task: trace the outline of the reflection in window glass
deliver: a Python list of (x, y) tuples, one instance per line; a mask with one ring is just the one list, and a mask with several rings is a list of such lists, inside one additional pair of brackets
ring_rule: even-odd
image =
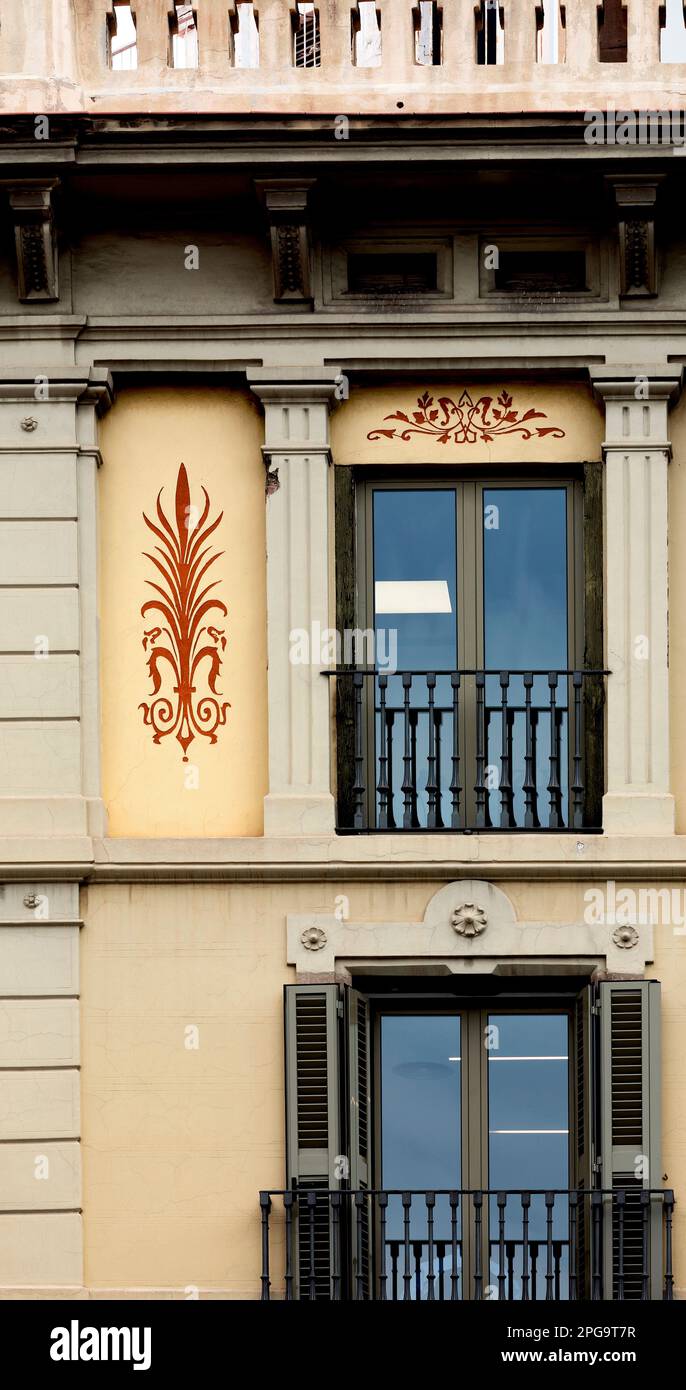
[[(569, 1023), (567, 1015), (529, 1015), (489, 1015), (489, 1027), (494, 1045), (488, 1049), (489, 1184), (494, 1190), (569, 1189), (569, 1069), (568, 1046)], [(527, 1270), (530, 1280), (536, 1279), (536, 1297), (544, 1297), (546, 1262), (546, 1210), (543, 1196), (532, 1197), (529, 1213), (529, 1255)], [(553, 1210), (554, 1256), (562, 1289), (568, 1286), (568, 1207), (566, 1197), (557, 1197)], [(520, 1297), (523, 1268), (522, 1204), (517, 1196), (508, 1198), (505, 1226), (505, 1240), (514, 1244), (515, 1297)], [(491, 1197), (490, 1282), (497, 1282), (499, 1260), (497, 1203)]]
[[(483, 491), (484, 525), (484, 628), (485, 668), (497, 670), (567, 670), (569, 655), (568, 614), (567, 493), (565, 488), (488, 488)], [(550, 745), (549, 687), (546, 675), (535, 680), (531, 692), (535, 715), (534, 744), (535, 781), (539, 794), (539, 816), (545, 825)], [(512, 779), (516, 824), (523, 823), (526, 734), (524, 687), (521, 678), (512, 678), (507, 692), (512, 722)], [(489, 810), (492, 822), (497, 825), (501, 803), (497, 785), (502, 750), (501, 727), (501, 691), (497, 675), (487, 679), (486, 690), (490, 716), (488, 765), (495, 769), (489, 796)], [(557, 690), (557, 721), (560, 744), (560, 779), (563, 805), (567, 804), (568, 682), (561, 677)]]
[[(382, 1187), (386, 1190), (414, 1191), (459, 1189), (461, 1176), (461, 1030), (459, 1017), (439, 1015), (393, 1015), (381, 1019), (381, 1081)], [(403, 1233), (403, 1209), (400, 1196), (390, 1197), (387, 1215), (386, 1270), (390, 1293), (392, 1280), (400, 1280), (401, 1295), (404, 1266)], [(412, 1270), (419, 1269), (421, 1297), (427, 1297), (428, 1252), (426, 1207), (421, 1198), (414, 1197), (411, 1212)], [(438, 1196), (434, 1212), (434, 1239), (446, 1242), (445, 1269), (447, 1279), (452, 1271), (450, 1205), (447, 1197)], [(413, 1276), (413, 1297), (417, 1289)]]

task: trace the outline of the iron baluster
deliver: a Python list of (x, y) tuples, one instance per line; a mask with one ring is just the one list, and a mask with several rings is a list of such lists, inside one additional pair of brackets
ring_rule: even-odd
[(500, 1191), (497, 1195), (498, 1219), (499, 1270), (498, 1275), (498, 1297), (500, 1301), (505, 1298), (506, 1275), (505, 1270), (505, 1219), (507, 1199), (506, 1193)]
[(578, 1197), (576, 1192), (571, 1192), (569, 1196), (569, 1228), (570, 1238), (569, 1273), (569, 1301), (578, 1301), (578, 1285), (577, 1262), (578, 1258), (577, 1245)]
[(536, 762), (535, 739), (537, 714), (532, 708), (532, 690), (534, 679), (532, 673), (526, 673), (523, 678), (525, 694), (525, 762), (523, 787), (525, 804), (524, 824), (526, 828), (540, 829), (540, 821), (538, 815), (538, 796), (536, 774)]
[(483, 1297), (482, 1248), (482, 1215), (483, 1193), (480, 1191), (473, 1193), (474, 1221), (475, 1270), (474, 1278), (475, 1299), (480, 1301)]
[(353, 675), (354, 707), (355, 769), (353, 789), (353, 824), (356, 829), (363, 829), (365, 822), (365, 802), (366, 792), (364, 772), (364, 750), (362, 697), (364, 676), (362, 672), (355, 671)]
[(601, 1221), (602, 1194), (598, 1192), (591, 1192), (592, 1254), (592, 1266), (591, 1295), (592, 1301), (600, 1301), (602, 1297), (602, 1276)]
[(379, 1212), (381, 1265), (379, 1276), (379, 1301), (386, 1301), (387, 1297), (386, 1247), (386, 1216), (388, 1201), (388, 1195), (384, 1192), (379, 1192), (377, 1199), (377, 1204)]
[(460, 822), (460, 801), (461, 795), (460, 772), (459, 733), (459, 697), (461, 677), (459, 673), (451, 673), (452, 699), (452, 768), (450, 788), (452, 808), (451, 817), (451, 825), (453, 829), (459, 828)]
[(332, 1301), (340, 1301), (341, 1295), (341, 1250), (340, 1246), (341, 1234), (340, 1212), (341, 1204), (341, 1192), (331, 1192), (332, 1233)]
[(584, 790), (581, 747), (582, 725), (582, 706), (581, 697), (583, 678), (583, 674), (576, 670), (573, 675), (574, 709), (574, 742), (572, 796), (572, 823), (574, 828), (582, 828), (584, 816)]
[(283, 1201), (285, 1212), (285, 1301), (293, 1301), (294, 1295), (293, 1252), (294, 1226), (293, 1219), (294, 1207), (297, 1200), (293, 1190), (284, 1192)]
[(475, 822), (477, 828), (484, 828), (490, 825), (485, 773), (486, 759), (485, 678), (484, 673), (477, 673), (475, 678), (476, 694), (476, 780), (474, 788), (476, 801), (475, 806)]
[(665, 1269), (663, 1297), (665, 1301), (673, 1301), (674, 1295), (673, 1252), (672, 1246), (674, 1195), (670, 1189), (664, 1192), (665, 1254)]
[(379, 774), (377, 788), (379, 801), (378, 824), (380, 829), (392, 828), (393, 824), (392, 808), (390, 798), (387, 713), (386, 706), (386, 697), (388, 678), (385, 674), (378, 677), (379, 691), (379, 732), (380, 740), (379, 763)]
[(403, 828), (408, 829), (414, 827), (414, 816), (415, 790), (413, 782), (413, 754), (411, 724), (411, 695), (412, 675), (404, 672), (402, 676), (403, 694), (404, 734), (403, 778), (402, 789), (404, 799)]
[(549, 824), (550, 828), (562, 828), (564, 823), (562, 816), (562, 797), (560, 777), (560, 735), (556, 695), (558, 683), (558, 675), (555, 671), (548, 674), (549, 698), (550, 730), (550, 775), (548, 785), (550, 801)]
[(427, 822), (428, 828), (437, 828), (442, 826), (438, 796), (437, 756), (436, 749), (435, 700), (436, 675), (430, 672), (426, 677), (428, 696), (428, 747), (426, 791), (428, 804)]
[(451, 1216), (451, 1301), (457, 1301), (459, 1297), (458, 1252), (458, 1229), (459, 1193), (451, 1191), (449, 1197)]
[(270, 1193), (262, 1191), (260, 1195), (261, 1221), (262, 1251), (261, 1296), (261, 1301), (270, 1301), (270, 1286), (271, 1288), (269, 1261), (269, 1218), (272, 1207)]
[(410, 1243), (410, 1216), (412, 1197), (409, 1192), (402, 1193), (403, 1219), (404, 1268), (403, 1278), (404, 1286), (404, 1301), (411, 1301)]
[(435, 1301), (434, 1250), (434, 1219), (435, 1193), (429, 1192), (424, 1196), (427, 1209), (428, 1258), (428, 1273), (427, 1296), (428, 1301)]
[(553, 1213), (555, 1198), (553, 1193), (547, 1191), (545, 1195), (546, 1217), (546, 1301), (551, 1301), (554, 1297), (553, 1243)]
[(522, 1301), (529, 1301), (530, 1296), (529, 1255), (529, 1209), (531, 1201), (530, 1192), (521, 1192), (523, 1265), (522, 1276)]
[(508, 707), (509, 672), (500, 672), (501, 701), (501, 760), (500, 789), (501, 803), (500, 826), (505, 829), (514, 828), (515, 822), (513, 803), (512, 770), (512, 717)]

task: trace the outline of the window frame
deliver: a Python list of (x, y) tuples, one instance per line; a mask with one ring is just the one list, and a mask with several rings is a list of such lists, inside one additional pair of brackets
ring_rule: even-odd
[[(571, 669), (583, 668), (586, 645), (585, 614), (584, 484), (581, 467), (545, 464), (533, 469), (507, 465), (467, 469), (448, 466), (439, 471), (418, 464), (403, 470), (366, 471), (354, 478), (355, 570), (354, 627), (364, 630), (375, 627), (373, 501), (375, 490), (454, 489), (456, 520), (456, 640), (458, 669), (484, 669), (484, 580), (483, 493), (489, 489), (546, 489), (566, 491), (567, 555), (567, 666)], [(366, 760), (365, 784), (367, 826), (377, 828), (375, 707), (368, 682), (363, 693)], [(460, 705), (460, 744), (473, 767), (475, 719), (467, 698)], [(472, 786), (464, 787), (465, 824), (474, 824), (475, 794)], [(573, 771), (573, 748), (567, 743), (567, 785), (571, 786)], [(339, 765), (339, 787), (344, 784)], [(568, 683), (566, 698), (569, 703), (571, 693)], [(359, 652), (356, 665), (363, 664)]]

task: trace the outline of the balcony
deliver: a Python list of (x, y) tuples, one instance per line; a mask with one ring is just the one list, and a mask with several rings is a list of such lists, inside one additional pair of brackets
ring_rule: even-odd
[(402, 831), (568, 831), (601, 829), (604, 670), (485, 670), (380, 672), (339, 668), (329, 673), (337, 680), (338, 779), (338, 828), (341, 832)]
[(262, 1300), (393, 1301), (646, 1301), (673, 1300), (672, 1235), (674, 1195), (671, 1190), (643, 1189), (636, 1184), (611, 1190), (486, 1190), (440, 1191), (295, 1190), (260, 1192), (262, 1232)]
[(102, 0), (74, 0), (71, 6), (51, 0), (26, 0), (21, 24), (8, 18), (0, 34), (1, 109), (12, 114), (51, 112), (100, 114), (293, 113), (328, 116), (333, 139), (337, 113), (379, 115), (567, 112), (605, 109), (682, 110), (686, 35), (681, 0), (629, 0), (625, 1), (557, 0), (455, 0), (441, 5), (420, 0), (339, 0), (335, 3), (300, 4), (295, 0), (201, 0), (194, 6), (138, 0), (132, 5)]

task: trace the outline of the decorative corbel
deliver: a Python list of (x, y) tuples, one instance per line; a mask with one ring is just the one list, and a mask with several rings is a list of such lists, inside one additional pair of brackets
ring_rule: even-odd
[(315, 180), (276, 179), (268, 181), (256, 181), (256, 188), (265, 206), (269, 218), (274, 282), (274, 298), (276, 303), (312, 303), (310, 232), (308, 214), (308, 194)]
[(655, 229), (656, 199), (661, 176), (653, 176), (649, 178), (609, 176), (608, 181), (613, 188), (618, 214), (618, 225), (620, 272), (620, 295), (628, 297), (654, 297), (657, 293), (657, 263)]
[(18, 277), (18, 299), (28, 302), (57, 300), (59, 296), (57, 247), (52, 198), (53, 191), (59, 183), (58, 179), (27, 179), (20, 182), (6, 183), (10, 207), (14, 222)]

